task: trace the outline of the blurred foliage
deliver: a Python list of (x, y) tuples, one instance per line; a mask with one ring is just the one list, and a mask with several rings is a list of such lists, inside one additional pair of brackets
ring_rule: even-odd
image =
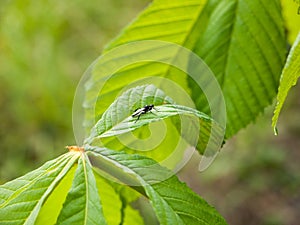
[(72, 103), (77, 83), (86, 69), (101, 52), (103, 45), (113, 38), (123, 26), (129, 22), (149, 1), (117, 0), (112, 1), (108, 0), (91, 1), (77, 0), (73, 1), (43, 0), (17, 0), (5, 1), (1, 0), (0, 5), (0, 119), (0, 184), (35, 168), (42, 163), (64, 152), (64, 146), (74, 143), (72, 128)]
[[(64, 146), (74, 143), (72, 128), (72, 102), (77, 83), (85, 70), (100, 53), (103, 46), (117, 34), (150, 0), (112, 0), (87, 1), (81, 0), (68, 1), (48, 0), (1, 0), (0, 5), (0, 162), (0, 184), (26, 173), (46, 161), (64, 152)], [(223, 214), (230, 224), (251, 224), (276, 225), (283, 224), (296, 225), (300, 219), (300, 177), (299, 173), (300, 143), (299, 137), (300, 133), (299, 114), (300, 106), (298, 85), (292, 89), (280, 118), (278, 126), (280, 133), (278, 137), (274, 137), (271, 125), (272, 107), (253, 125), (242, 131), (226, 144), (220, 155), (210, 168), (200, 175), (197, 169), (198, 161), (192, 161), (181, 175), (183, 179)]]

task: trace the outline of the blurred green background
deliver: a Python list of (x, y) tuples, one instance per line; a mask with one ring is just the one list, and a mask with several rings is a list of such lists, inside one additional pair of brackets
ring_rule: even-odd
[(119, 31), (147, 5), (147, 1), (119, 0), (108, 0), (90, 1), (78, 0), (70, 1), (48, 0), (16, 0), (6, 1), (0, 0), (0, 122), (0, 183), (19, 176), (35, 168), (44, 162), (66, 151), (63, 146), (75, 144), (72, 128), (72, 103), (77, 84), (87, 67), (100, 55), (104, 45), (117, 35)]
[[(0, 184), (24, 174), (51, 159), (65, 152), (64, 146), (75, 144), (72, 128), (72, 103), (77, 84), (86, 69), (100, 53), (105, 45), (151, 1), (147, 0), (104, 0), (92, 1), (76, 0), (72, 1), (44, 0), (1, 0), (0, 5), (0, 152)], [(227, 142), (221, 153), (211, 167), (202, 174), (197, 171), (198, 162), (196, 158), (190, 162), (180, 176), (208, 201), (218, 209), (230, 224), (282, 224), (297, 225), (300, 220), (300, 185), (300, 124), (299, 120), (300, 104), (299, 86), (292, 89), (279, 121), (279, 137), (274, 137), (271, 124), (272, 106), (257, 121), (255, 125), (251, 125)]]

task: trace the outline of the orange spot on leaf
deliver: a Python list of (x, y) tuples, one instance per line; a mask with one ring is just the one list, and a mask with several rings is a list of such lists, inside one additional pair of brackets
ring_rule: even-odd
[(84, 148), (83, 147), (75, 146), (66, 146), (67, 149), (71, 152), (84, 152)]

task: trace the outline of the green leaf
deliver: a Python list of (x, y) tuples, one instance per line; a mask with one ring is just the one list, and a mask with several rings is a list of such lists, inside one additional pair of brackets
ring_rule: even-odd
[[(184, 106), (172, 104), (167, 104), (175, 102), (170, 97), (166, 96), (164, 92), (153, 85), (143, 85), (128, 90), (115, 100), (103, 115), (101, 119), (96, 124), (92, 130), (90, 137), (86, 139), (86, 143), (91, 144), (97, 139), (104, 139), (104, 138), (117, 136), (135, 130), (153, 122), (159, 121), (170, 117), (174, 117), (179, 115), (183, 116), (187, 116), (187, 118), (177, 117), (171, 121), (177, 129), (170, 130), (168, 126), (167, 135), (172, 136), (173, 142), (176, 144), (178, 143), (173, 141), (182, 134), (186, 141), (192, 145), (196, 145), (199, 152), (203, 153), (206, 147), (209, 153), (212, 154), (218, 151), (222, 143), (224, 134), (224, 130), (208, 116), (194, 109)], [(147, 104), (154, 104), (155, 106), (152, 113), (143, 114), (139, 119), (131, 116), (135, 109), (142, 107)], [(161, 155), (162, 150), (168, 155), (177, 147), (172, 145), (170, 140), (166, 145), (159, 145), (156, 154)], [(116, 150), (126, 149), (123, 144), (121, 149), (120, 149), (112, 139), (109, 139), (109, 146)], [(159, 131), (152, 135), (160, 137), (163, 134)], [(138, 137), (142, 137), (145, 130), (143, 130), (137, 134)], [(124, 140), (131, 143), (131, 139), (128, 135)], [(208, 147), (207, 144), (210, 140), (210, 144)], [(147, 142), (142, 142), (144, 146)]]
[(152, 121), (156, 121), (167, 116), (162, 117), (161, 116), (154, 117), (154, 115), (152, 119), (145, 120), (145, 117), (141, 117), (140, 123), (136, 123), (137, 118), (131, 117), (131, 114), (137, 109), (144, 107), (145, 105), (154, 104), (155, 108), (159, 105), (169, 103), (173, 103), (174, 101), (166, 95), (162, 90), (158, 89), (153, 85), (144, 85), (129, 89), (125, 92), (114, 101), (106, 111), (101, 118), (92, 129), (90, 137), (86, 139), (85, 143), (90, 144), (94, 138), (98, 138), (114, 136), (134, 130)]
[[(159, 221), (161, 225), (174, 224), (226, 224), (223, 218), (219, 215), (215, 209), (210, 206), (196, 194), (189, 189), (186, 185), (178, 180), (176, 176), (172, 175), (172, 172), (158, 165), (154, 160), (138, 155), (129, 155), (122, 152), (118, 152), (102, 148), (85, 145), (85, 149), (90, 156), (95, 166), (101, 170), (127, 184), (132, 185), (135, 189), (148, 196), (153, 207), (157, 215)], [(141, 187), (145, 191), (140, 191)]]
[(298, 13), (299, 7), (300, 7), (300, 3), (298, 0), (298, 2), (294, 0), (281, 0), (282, 10), (283, 17), (284, 19), (285, 27), (287, 31), (287, 35), (289, 43), (291, 44), (295, 41), (297, 36), (300, 29), (300, 17)]
[(52, 225), (56, 223), (58, 217), (61, 210), (63, 206), (63, 204), (67, 196), (68, 192), (71, 187), (77, 165), (77, 163), (73, 165), (73, 166), (60, 182), (58, 185), (50, 195), (47, 199), (45, 203), (43, 205), (36, 220), (35, 225)]
[(101, 198), (101, 202), (103, 209), (103, 213), (108, 225), (117, 225), (121, 224), (121, 217), (122, 203), (120, 199), (119, 193), (117, 193), (114, 189), (109, 183), (109, 182), (99, 175), (98, 173), (94, 172), (94, 175), (96, 180), (96, 184), (98, 189), (98, 193)]
[(277, 98), (277, 102), (276, 106), (272, 120), (272, 126), (274, 130), (275, 134), (277, 134), (277, 130), (276, 127), (279, 115), (285, 100), (289, 91), (292, 86), (296, 85), (298, 79), (300, 75), (300, 32), (299, 32), (296, 40), (292, 47), (288, 56), (287, 61), (284, 68), (282, 72), (280, 84), (278, 93)]
[(43, 204), (59, 183), (72, 167), (78, 158), (78, 154), (71, 153), (67, 153), (56, 159), (48, 162), (38, 169), (31, 172), (19, 178), (0, 186), (0, 223), (4, 225), (7, 224), (13, 225), (22, 224), (27, 224), (29, 225), (34, 224)]
[(95, 179), (93, 173), (91, 166), (88, 159), (85, 154), (81, 154), (81, 158), (79, 160), (78, 167), (76, 171), (72, 186), (69, 192), (65, 202), (62, 210), (59, 216), (56, 224), (76, 224), (93, 225), (91, 224), (99, 225), (106, 224), (106, 222), (103, 215)]
[(96, 180), (97, 185), (99, 194), (101, 197), (101, 201), (103, 208), (104, 217), (106, 218), (107, 224), (112, 225), (126, 224), (131, 225), (135, 224), (140, 225), (144, 224), (143, 220), (140, 215), (138, 211), (132, 208), (130, 204), (141, 196), (139, 193), (128, 187), (112, 181), (105, 179), (105, 175), (99, 169), (93, 168), (95, 172), (94, 173)]
[[(193, 49), (208, 65), (212, 70), (217, 78), (222, 88), (226, 103), (227, 116), (226, 137), (230, 137), (242, 128), (247, 126), (251, 122), (263, 111), (265, 107), (271, 104), (276, 94), (280, 74), (285, 58), (286, 46), (283, 23), (281, 15), (280, 1), (247, 0), (243, 1), (234, 0), (226, 1), (213, 0), (208, 2), (199, 21), (198, 30), (204, 32), (199, 34)], [(193, 88), (193, 94), (197, 106), (206, 105), (202, 97), (198, 98), (199, 94), (199, 88)], [(204, 108), (203, 112), (208, 112)]]
[(144, 225), (144, 223), (143, 219), (140, 214), (138, 210), (133, 209), (130, 205), (127, 205), (125, 209), (124, 210), (124, 225)]
[[(226, 136), (230, 137), (254, 120), (272, 101), (276, 94), (280, 73), (285, 59), (286, 47), (283, 23), (281, 15), (280, 1), (247, 0), (243, 1), (233, 0), (212, 0), (208, 1), (194, 0), (183, 1), (179, 0), (156, 0), (146, 9), (105, 49), (104, 53), (113, 53), (117, 47), (123, 44), (144, 40), (156, 40), (172, 42), (190, 49), (203, 59), (213, 72), (223, 90), (228, 118), (227, 123)], [(210, 110), (206, 98), (201, 89), (187, 74), (169, 65), (161, 63), (165, 57), (169, 57), (169, 62), (174, 62), (181, 56), (179, 51), (170, 53), (164, 48), (158, 53), (159, 46), (146, 45), (149, 47), (136, 48), (133, 52), (111, 55), (107, 58), (100, 58), (91, 69), (91, 77), (86, 86), (86, 100), (84, 105), (86, 109), (86, 127), (92, 127), (124, 87), (138, 80), (149, 79), (148, 83), (152, 82), (154, 78), (165, 78), (175, 82), (188, 94), (192, 96), (198, 110), (210, 115)], [(156, 86), (162, 89), (180, 105), (186, 105), (183, 98), (177, 93), (172, 96), (173, 89), (165, 90), (166, 82), (157, 81)], [(147, 56), (152, 59), (152, 54), (157, 55), (157, 62), (147, 62)], [(133, 63), (129, 60), (135, 57), (142, 58), (138, 56), (144, 56), (143, 60)], [(113, 65), (116, 70), (108, 70), (109, 65)], [(189, 69), (193, 69), (193, 64), (190, 64)], [(203, 73), (198, 73), (199, 80)], [(181, 98), (181, 102), (174, 97)], [(130, 61), (130, 65), (125, 64)]]

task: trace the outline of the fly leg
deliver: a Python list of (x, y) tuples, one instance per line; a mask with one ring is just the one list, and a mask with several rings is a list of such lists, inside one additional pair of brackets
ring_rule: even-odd
[(140, 113), (134, 123), (136, 123), (139, 119), (141, 115)]
[[(148, 111), (154, 115), (157, 115), (151, 111)], [(156, 109), (156, 111), (157, 111), (157, 110)]]

